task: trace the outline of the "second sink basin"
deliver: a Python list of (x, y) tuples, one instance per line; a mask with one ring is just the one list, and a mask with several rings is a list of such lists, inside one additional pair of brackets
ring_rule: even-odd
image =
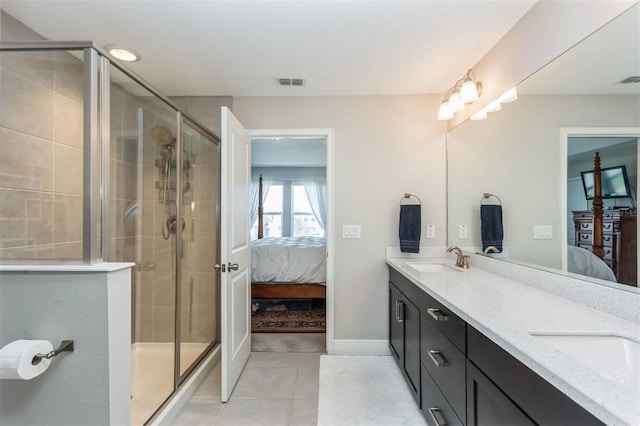
[(407, 262), (406, 264), (410, 267), (418, 271), (423, 272), (461, 272), (456, 269), (445, 264), (440, 263), (420, 262)]
[(623, 336), (608, 334), (587, 333), (583, 334), (572, 334), (537, 332), (528, 333), (538, 340), (554, 348), (611, 381), (618, 383), (638, 397), (640, 393), (640, 371), (637, 363), (640, 358), (640, 342)]

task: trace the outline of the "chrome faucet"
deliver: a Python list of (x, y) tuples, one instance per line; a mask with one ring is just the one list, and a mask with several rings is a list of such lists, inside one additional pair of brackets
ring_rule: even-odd
[(462, 250), (458, 247), (456, 246), (452, 246), (447, 249), (447, 252), (451, 252), (455, 250), (456, 252), (457, 257), (455, 266), (465, 268), (469, 268), (469, 264), (468, 262), (469, 256), (463, 254)]
[(487, 247), (486, 247), (483, 253), (483, 256), (487, 256), (489, 252), (497, 253), (501, 253), (499, 252), (501, 251), (494, 246), (489, 246)]

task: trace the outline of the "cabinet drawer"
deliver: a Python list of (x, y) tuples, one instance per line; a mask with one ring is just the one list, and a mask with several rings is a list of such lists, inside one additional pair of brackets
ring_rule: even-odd
[(432, 426), (455, 425), (464, 425), (460, 420), (427, 371), (423, 365), (421, 368), (421, 384), (422, 412), (428, 425)]
[(578, 242), (580, 243), (584, 243), (591, 244), (593, 240), (593, 237), (591, 232), (578, 232)]
[(614, 226), (613, 222), (603, 222), (603, 232), (612, 232), (614, 228)]
[(431, 376), (458, 416), (463, 418), (466, 410), (465, 393), (465, 356), (435, 327), (423, 312), (421, 320), (421, 362)]
[(466, 354), (466, 323), (459, 317), (434, 298), (425, 292), (422, 292), (420, 308), (423, 317), (430, 323), (434, 325), (464, 354)]
[(603, 244), (610, 247), (613, 246), (614, 236), (612, 235), (603, 235)]
[(582, 231), (591, 231), (593, 230), (593, 226), (592, 222), (580, 222), (579, 225), (579, 230)]

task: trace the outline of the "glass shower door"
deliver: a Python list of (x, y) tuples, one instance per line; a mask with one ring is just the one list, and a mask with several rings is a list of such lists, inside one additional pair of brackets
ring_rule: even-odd
[(218, 257), (219, 213), (219, 143), (199, 132), (195, 126), (183, 119), (181, 128), (183, 178), (182, 215), (184, 222), (184, 228), (182, 232), (182, 261), (180, 267), (180, 317), (179, 356), (180, 360), (179, 375), (184, 376), (194, 364), (218, 339), (219, 286), (218, 275), (214, 269)]
[(176, 259), (176, 236), (168, 232), (166, 225), (167, 219), (176, 213), (176, 179), (175, 158), (177, 154), (177, 112), (118, 69), (113, 66), (110, 71), (110, 193), (109, 253), (106, 258), (110, 261), (136, 262), (132, 271), (131, 388), (131, 425), (140, 425), (146, 422), (175, 389)]

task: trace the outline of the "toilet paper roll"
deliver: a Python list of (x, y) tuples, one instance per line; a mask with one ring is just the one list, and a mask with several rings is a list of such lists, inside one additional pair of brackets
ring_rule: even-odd
[(45, 354), (53, 350), (53, 346), (51, 342), (44, 340), (16, 340), (3, 347), (0, 351), (0, 379), (29, 380), (42, 374), (50, 365), (52, 359), (41, 359), (39, 363), (33, 365), (32, 361), (36, 354)]

